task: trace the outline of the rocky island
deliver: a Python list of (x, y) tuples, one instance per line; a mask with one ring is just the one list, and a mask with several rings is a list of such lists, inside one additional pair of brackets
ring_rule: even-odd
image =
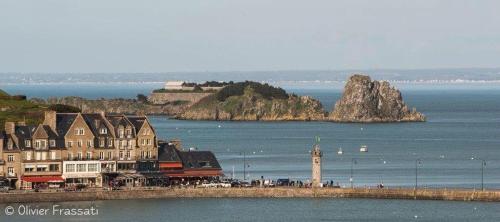
[(325, 116), (325, 113), (322, 105), (319, 101), (308, 96), (300, 96), (286, 93), (283, 89), (255, 82), (247, 81), (232, 84), (225, 87), (216, 93), (201, 100), (183, 112), (176, 116), (178, 119), (199, 120), (228, 120), (251, 121), (300, 121), (323, 120)]
[(352, 75), (349, 79), (345, 86), (341, 99), (337, 101), (333, 110), (328, 116), (328, 120), (336, 122), (422, 122), (426, 120), (425, 116), (421, 113), (417, 112), (414, 107), (411, 111), (404, 102), (400, 91), (393, 87), (387, 81), (372, 81), (369, 76), (361, 75)]

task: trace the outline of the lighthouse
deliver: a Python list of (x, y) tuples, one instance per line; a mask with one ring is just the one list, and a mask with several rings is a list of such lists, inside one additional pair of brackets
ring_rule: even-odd
[(320, 149), (320, 144), (319, 146), (320, 138), (316, 136), (316, 143), (315, 143), (311, 152), (312, 160), (312, 186), (313, 188), (322, 187), (321, 167), (321, 161), (322, 153)]

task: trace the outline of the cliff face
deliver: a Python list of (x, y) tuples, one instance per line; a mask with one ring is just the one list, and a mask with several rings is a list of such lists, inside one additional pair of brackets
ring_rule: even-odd
[(50, 98), (46, 100), (40, 99), (31, 99), (32, 102), (39, 104), (61, 104), (68, 105), (80, 108), (84, 113), (99, 112), (115, 113), (134, 114), (139, 113), (151, 115), (176, 115), (186, 108), (188, 104), (183, 102), (173, 103), (169, 103), (161, 105), (157, 105), (139, 101), (134, 99), (88, 99), (70, 96), (71, 97)]
[(425, 121), (425, 116), (414, 109), (410, 111), (402, 98), (400, 91), (393, 87), (387, 82), (372, 81), (369, 76), (357, 75), (352, 75), (349, 79), (345, 87), (344, 92), (340, 100), (336, 102), (334, 109), (327, 118), (331, 121), (342, 122), (420, 122)]
[(217, 100), (215, 95), (209, 97), (192, 106), (177, 116), (178, 119), (201, 120), (226, 120), (249, 121), (300, 121), (323, 120), (325, 115), (323, 108), (320, 102), (308, 96), (300, 96), (291, 95), (286, 99), (273, 99), (265, 98), (260, 94), (255, 92), (251, 87), (247, 86), (244, 91), (243, 95), (230, 96), (221, 101)]

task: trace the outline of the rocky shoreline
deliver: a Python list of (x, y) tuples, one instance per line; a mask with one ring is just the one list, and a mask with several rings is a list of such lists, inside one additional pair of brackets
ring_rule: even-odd
[(300, 96), (286, 93), (283, 89), (260, 83), (248, 82), (235, 83), (216, 93), (190, 95), (182, 92), (181, 97), (171, 93), (167, 95), (160, 95), (154, 94), (154, 101), (149, 101), (151, 96), (144, 100), (119, 98), (113, 99), (87, 99), (79, 97), (67, 97), (43, 99), (30, 99), (35, 103), (48, 105), (55, 104), (63, 104), (80, 108), (82, 112), (93, 113), (98, 112), (155, 115), (165, 115), (184, 120), (244, 121), (316, 121), (370, 123), (407, 122), (426, 122), (426, 117), (414, 108), (410, 109), (404, 102), (400, 91), (384, 81), (372, 81), (369, 76), (361, 75), (352, 75), (347, 82), (341, 99), (336, 102), (331, 112), (327, 112), (319, 101), (309, 96)]

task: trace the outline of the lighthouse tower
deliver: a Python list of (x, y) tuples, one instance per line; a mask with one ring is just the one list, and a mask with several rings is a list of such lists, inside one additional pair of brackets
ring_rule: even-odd
[(313, 188), (322, 187), (321, 167), (321, 161), (322, 153), (320, 149), (319, 141), (319, 137), (316, 137), (316, 141), (315, 145), (314, 145), (311, 153), (312, 159), (312, 186)]

